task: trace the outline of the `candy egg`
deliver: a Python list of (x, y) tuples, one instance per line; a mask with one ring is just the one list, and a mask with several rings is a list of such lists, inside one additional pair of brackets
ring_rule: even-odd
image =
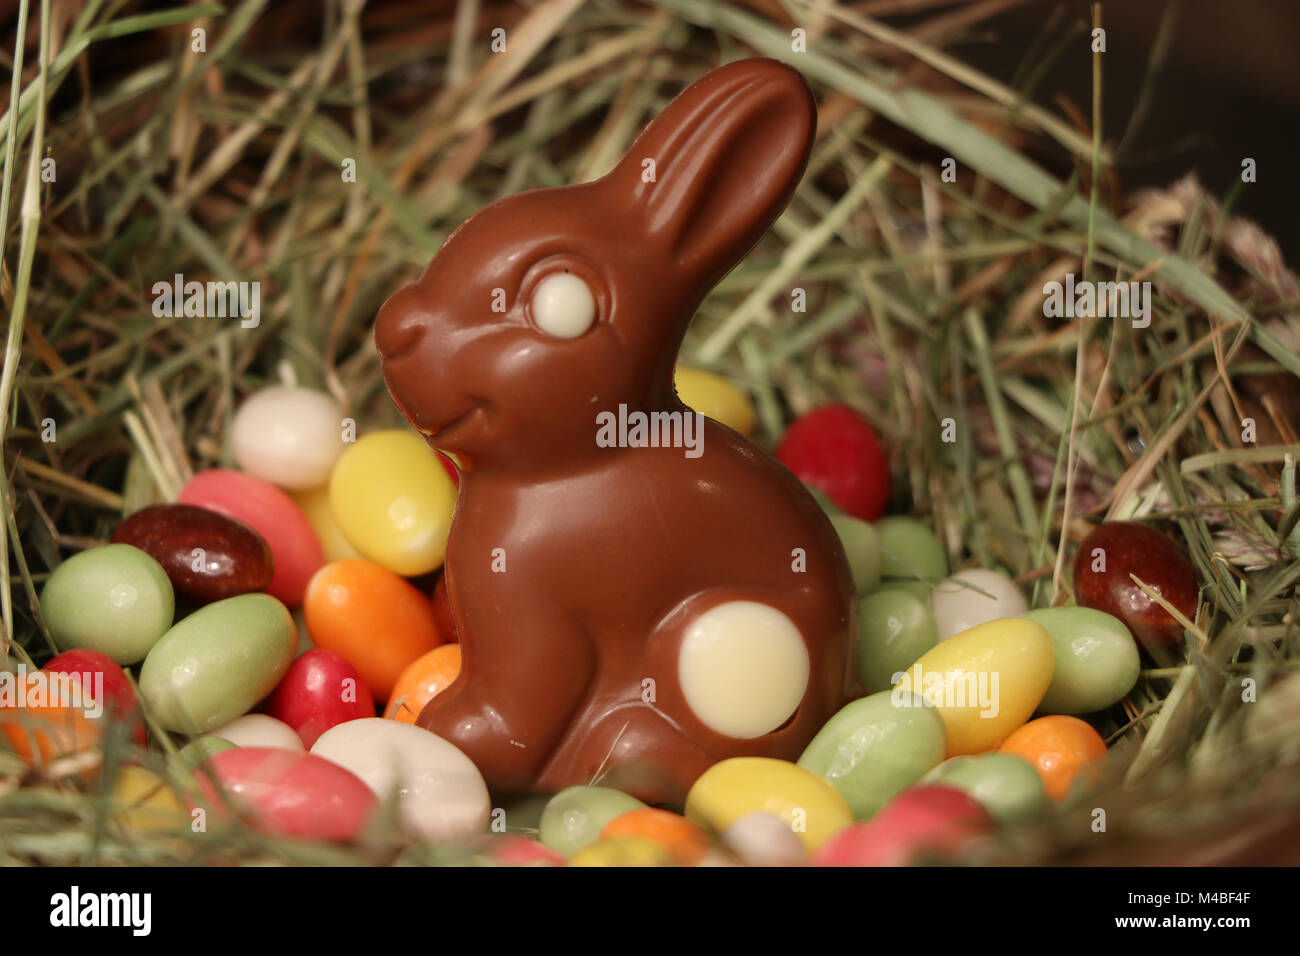
[(338, 653), (357, 669), (377, 700), (387, 700), (403, 669), (442, 642), (436, 628), (429, 600), (413, 585), (378, 564), (362, 560), (343, 560), (326, 565), (313, 577), (305, 595), (304, 614), (314, 645)]
[(973, 798), (997, 820), (1006, 823), (1016, 822), (1041, 814), (1049, 804), (1043, 782), (1035, 768), (1022, 758), (1009, 753), (989, 752), (981, 754), (951, 758), (935, 768), (923, 780), (923, 784), (936, 783), (960, 789)]
[(919, 696), (883, 691), (847, 704), (824, 725), (799, 758), (798, 766), (824, 777), (842, 794), (856, 820), (871, 817), (899, 792), (913, 784), (945, 757), (945, 733), (942, 719)]
[(59, 653), (41, 669), (48, 674), (63, 674), (78, 681), (83, 691), (89, 690), (92, 698), (102, 702), (108, 721), (126, 724), (133, 738), (142, 746), (147, 743), (144, 722), (132, 687), (122, 667), (105, 654), (87, 649), (76, 649)]
[(1139, 677), (1140, 663), (1137, 647), (1127, 628), (1112, 615), (1094, 609), (1074, 607), (1053, 607), (1028, 612), (1020, 616), (1039, 624), (1047, 630), (1053, 644), (1055, 667), (1052, 681), (1038, 709), (1046, 713), (1081, 714), (1099, 711), (1118, 703), (1132, 688)]
[(1168, 538), (1151, 528), (1133, 522), (1105, 522), (1093, 530), (1080, 545), (1074, 565), (1075, 596), (1079, 605), (1108, 613), (1119, 619), (1140, 640), (1158, 645), (1176, 644), (1183, 640), (1184, 626), (1141, 589), (1130, 575), (1136, 576), (1190, 621), (1194, 621), (1199, 595), (1195, 571), (1185, 556)]
[(945, 726), (948, 756), (981, 752), (995, 747), (1033, 714), (1052, 679), (1054, 660), (1050, 637), (1041, 625), (1019, 618), (1008, 618), (982, 624), (947, 639), (926, 653), (904, 675), (894, 691), (919, 693), (935, 707)]
[(267, 594), (235, 596), (203, 607), (172, 627), (148, 654), (139, 674), (139, 687), (151, 714), (167, 730), (190, 734), (206, 733), (248, 711), (271, 691), (288, 670), (297, 642), (296, 628), (286, 606)]
[(1000, 752), (1021, 757), (1030, 763), (1041, 776), (1048, 795), (1058, 801), (1065, 797), (1076, 780), (1090, 772), (1107, 753), (1105, 742), (1092, 726), (1076, 717), (1061, 715), (1051, 715), (1031, 721), (1009, 735), (999, 748)]
[(881, 574), (883, 579), (920, 579), (936, 583), (949, 574), (947, 553), (931, 528), (923, 522), (904, 516), (889, 516), (876, 522), (881, 552)]
[(233, 803), (249, 815), (255, 824), (269, 834), (303, 839), (356, 840), (378, 808), (378, 802), (370, 788), (354, 774), (335, 763), (311, 753), (260, 747), (237, 747), (212, 755), (205, 764), (205, 772), (195, 775), (206, 806), (216, 816), (225, 817), (227, 802), (213, 785), (213, 778)]
[(517, 834), (503, 834), (492, 838), (488, 844), (488, 852), (492, 859), (504, 865), (517, 866), (561, 866), (565, 864), (564, 858), (539, 842)]
[(901, 588), (889, 587), (875, 592), (860, 601), (858, 617), (858, 673), (864, 689), (870, 692), (884, 690), (892, 686), (898, 676), (938, 643), (938, 629), (927, 601)]
[(677, 814), (657, 808), (643, 808), (625, 812), (612, 820), (600, 831), (599, 839), (604, 841), (619, 837), (636, 836), (652, 841), (671, 857), (672, 861), (682, 866), (692, 866), (699, 862), (710, 849), (711, 843), (707, 835), (700, 827)]
[(901, 793), (871, 821), (853, 826), (832, 837), (813, 858), (812, 863), (819, 866), (904, 866), (927, 857), (945, 857), (964, 851), (993, 827), (990, 817), (980, 805), (961, 790), (941, 785), (926, 785), (912, 788)]
[(196, 738), (181, 748), (177, 755), (180, 766), (193, 770), (208, 760), (212, 756), (225, 750), (233, 749), (236, 745), (229, 741), (216, 736), (208, 735)]
[(264, 591), (271, 583), (274, 571), (271, 552), (265, 541), (248, 527), (215, 511), (183, 504), (166, 504), (146, 507), (134, 513), (118, 526), (111, 539), (115, 542), (132, 545), (148, 553), (160, 563), (178, 594), (195, 603), (207, 603), (244, 593)]
[(684, 814), (689, 819), (720, 833), (745, 814), (758, 811), (771, 813), (788, 823), (809, 851), (813, 851), (838, 830), (852, 823), (852, 813), (843, 796), (821, 776), (787, 761), (757, 757), (737, 757), (716, 763), (702, 774), (688, 792)]
[(868, 592), (878, 584), (880, 577), (881, 558), (878, 532), (872, 524), (845, 514), (830, 516), (831, 522), (839, 537), (851, 570), (855, 589), (859, 594)]
[(217, 728), (212, 732), (212, 736), (240, 747), (271, 747), (290, 750), (304, 750), (303, 743), (296, 731), (286, 723), (264, 714), (250, 713), (236, 718)]
[(435, 648), (415, 660), (402, 671), (391, 693), (385, 717), (407, 723), (414, 723), (426, 704), (449, 686), (459, 674), (461, 665), (461, 649), (459, 644), (447, 644)]
[(57, 567), (46, 582), (40, 597), (41, 613), (54, 641), (62, 649), (83, 648), (101, 652), (120, 664), (132, 664), (141, 661), (172, 623), (175, 593), (164, 569), (156, 560), (138, 548), (124, 544), (111, 544), (75, 554)]
[(805, 483), (821, 488), (838, 507), (857, 518), (870, 521), (882, 515), (888, 501), (890, 482), (888, 463), (876, 432), (859, 413), (844, 404), (828, 404), (816, 408), (800, 417), (788, 427), (776, 450), (776, 456)]
[(3, 672), (0, 676), (0, 732), (18, 757), (28, 763), (48, 764), (59, 758), (99, 749), (105, 727), (102, 710), (92, 691), (66, 675), (51, 675), (43, 671), (27, 672), (21, 670), (17, 673)]
[(929, 598), (941, 641), (977, 625), (999, 619), (1023, 614), (1028, 608), (1024, 597), (1011, 579), (997, 571), (982, 569), (966, 569), (951, 576), (934, 588)]
[(402, 430), (385, 430), (368, 434), (349, 448), (339, 460), (330, 479), (330, 501), (335, 518), (349, 541), (366, 557), (399, 575), (412, 576), (427, 573), (442, 565), (457, 490), (431, 448), (415, 433)]
[(363, 557), (347, 539), (334, 516), (330, 503), (328, 484), (321, 487), (293, 493), (291, 497), (303, 512), (315, 531), (321, 543), (325, 560), (331, 562), (346, 559), (362, 559)]
[(182, 489), (178, 498), (179, 503), (210, 509), (245, 524), (265, 540), (272, 554), (274, 571), (266, 592), (292, 607), (300, 604), (307, 583), (324, 562), (324, 555), (317, 535), (302, 511), (284, 491), (256, 477), (225, 469), (211, 469), (195, 475)]
[(747, 395), (724, 377), (713, 372), (679, 365), (675, 373), (675, 383), (678, 397), (687, 407), (744, 435), (752, 433), (755, 421), (755, 411)]
[(788, 822), (770, 813), (756, 811), (740, 817), (722, 831), (720, 841), (744, 863), (751, 866), (796, 866), (807, 862), (807, 853), (803, 843)]
[(164, 831), (188, 828), (190, 820), (184, 803), (165, 779), (141, 767), (127, 765), (119, 767), (112, 791), (113, 818), (129, 828), (144, 831)]
[(573, 786), (559, 792), (547, 803), (541, 818), (539, 838), (543, 844), (567, 858), (583, 847), (595, 841), (607, 824), (623, 813), (645, 808), (645, 804), (630, 795), (610, 788), (595, 786)]
[(312, 746), (311, 753), (335, 762), (358, 776), (381, 800), (397, 796), (398, 816), (405, 830), (419, 839), (430, 842), (451, 842), (467, 838), (483, 830), (490, 815), (490, 796), (482, 776), (467, 756), (446, 740), (421, 728), (372, 716), (339, 724), (324, 732)]
[(373, 697), (368, 686), (355, 667), (339, 654), (328, 649), (316, 648), (307, 651), (295, 659), (267, 701), (267, 712), (294, 730), (302, 745), (310, 748), (322, 733), (335, 725), (352, 720), (375, 716)]
[(231, 427), (231, 447), (235, 460), (243, 471), (284, 488), (301, 489), (321, 486), (329, 480), (331, 470), (345, 448), (343, 408), (328, 394), (307, 388), (288, 386), (270, 386), (257, 391), (242, 403), (234, 416)]
[(632, 834), (599, 839), (576, 851), (569, 859), (567, 865), (573, 867), (672, 867), (676, 862), (668, 850), (655, 840)]

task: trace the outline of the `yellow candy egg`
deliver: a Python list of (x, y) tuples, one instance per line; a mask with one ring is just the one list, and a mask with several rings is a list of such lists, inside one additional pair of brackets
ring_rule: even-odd
[(401, 576), (414, 576), (432, 571), (443, 563), (447, 536), (456, 500), (456, 488), (434, 452), (418, 434), (403, 430), (383, 430), (366, 435), (344, 452), (333, 470), (329, 487), (330, 508), (345, 537), (364, 556)]
[(724, 760), (714, 765), (698, 778), (686, 797), (685, 817), (720, 833), (737, 820), (754, 812), (769, 813), (788, 823), (810, 853), (838, 831), (852, 824), (852, 813), (843, 796), (822, 777), (787, 761), (758, 757), (741, 757)]
[(352, 545), (344, 534), (334, 516), (330, 503), (329, 486), (325, 485), (291, 495), (299, 506), (316, 532), (322, 546), (327, 563), (347, 559), (359, 559), (363, 557)]
[(634, 835), (619, 835), (598, 840), (577, 851), (569, 859), (567, 865), (581, 867), (658, 867), (675, 866), (676, 862), (666, 848), (659, 843), (646, 837)]
[(1042, 699), (1053, 677), (1054, 655), (1048, 631), (1036, 623), (1020, 618), (1005, 618), (984, 623), (961, 632), (935, 646), (914, 663), (895, 686), (896, 697), (903, 700), (908, 692), (921, 695), (929, 705), (935, 707), (945, 726), (948, 757), (983, 752), (997, 747), (1009, 734), (1028, 720)]
[(744, 435), (750, 434), (755, 424), (755, 411), (750, 399), (727, 379), (713, 372), (678, 365), (675, 374), (676, 390), (681, 401), (690, 408)]
[(141, 767), (123, 766), (119, 770), (111, 798), (117, 809), (114, 817), (130, 828), (145, 831), (175, 830), (188, 826), (189, 818), (185, 804), (163, 778)]

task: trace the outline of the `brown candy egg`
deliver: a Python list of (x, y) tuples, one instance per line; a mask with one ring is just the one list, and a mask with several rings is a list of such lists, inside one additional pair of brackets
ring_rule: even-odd
[(134, 513), (121, 523), (113, 534), (112, 542), (132, 545), (146, 552), (161, 564), (178, 594), (196, 603), (205, 604), (246, 593), (264, 591), (271, 583), (274, 567), (269, 546), (257, 533), (240, 523), (208, 509), (182, 504), (165, 504), (146, 507)]
[(1080, 545), (1074, 565), (1075, 595), (1079, 605), (1106, 612), (1121, 620), (1141, 642), (1163, 645), (1180, 643), (1183, 639), (1184, 627), (1164, 608), (1141, 589), (1129, 575), (1135, 575), (1189, 620), (1195, 619), (1199, 590), (1194, 570), (1185, 555), (1164, 535), (1144, 525), (1130, 522), (1106, 522), (1094, 529)]

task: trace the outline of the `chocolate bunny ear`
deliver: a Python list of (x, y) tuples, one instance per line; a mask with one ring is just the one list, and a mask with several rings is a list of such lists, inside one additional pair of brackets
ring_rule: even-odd
[(810, 91), (800, 73), (774, 59), (746, 59), (717, 68), (682, 92), (653, 120), (606, 180), (630, 207), (649, 243), (675, 265), (707, 284), (723, 276), (754, 244), (789, 201), (806, 164), (816, 128), (816, 107)]

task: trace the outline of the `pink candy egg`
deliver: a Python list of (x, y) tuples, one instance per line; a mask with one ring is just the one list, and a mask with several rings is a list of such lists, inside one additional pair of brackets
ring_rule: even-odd
[(821, 866), (905, 866), (921, 855), (945, 856), (962, 851), (974, 840), (992, 829), (992, 820), (982, 806), (961, 790), (944, 785), (923, 785), (904, 790), (869, 821), (856, 824), (836, 834), (816, 852), (811, 863)]
[[(226, 816), (228, 804), (248, 814), (256, 825), (269, 834), (305, 839), (345, 841), (357, 838), (379, 805), (371, 789), (352, 773), (324, 758), (308, 753), (265, 747), (238, 747), (213, 754), (205, 764), (205, 772), (196, 775), (205, 803), (215, 815)], [(214, 786), (213, 777), (224, 792), (224, 796)]]
[(306, 652), (295, 660), (267, 702), (267, 710), (270, 715), (287, 724), (297, 732), (304, 746), (310, 748), (321, 734), (337, 724), (364, 717), (375, 718), (375, 707), (371, 691), (356, 669), (341, 655), (331, 650), (317, 648)]
[(274, 574), (266, 592), (292, 607), (301, 604), (308, 580), (326, 562), (319, 538), (304, 513), (284, 491), (258, 478), (228, 469), (209, 469), (194, 476), (184, 487), (178, 497), (178, 502), (210, 509), (241, 522), (251, 528), (265, 540), (271, 551), (274, 563)]

